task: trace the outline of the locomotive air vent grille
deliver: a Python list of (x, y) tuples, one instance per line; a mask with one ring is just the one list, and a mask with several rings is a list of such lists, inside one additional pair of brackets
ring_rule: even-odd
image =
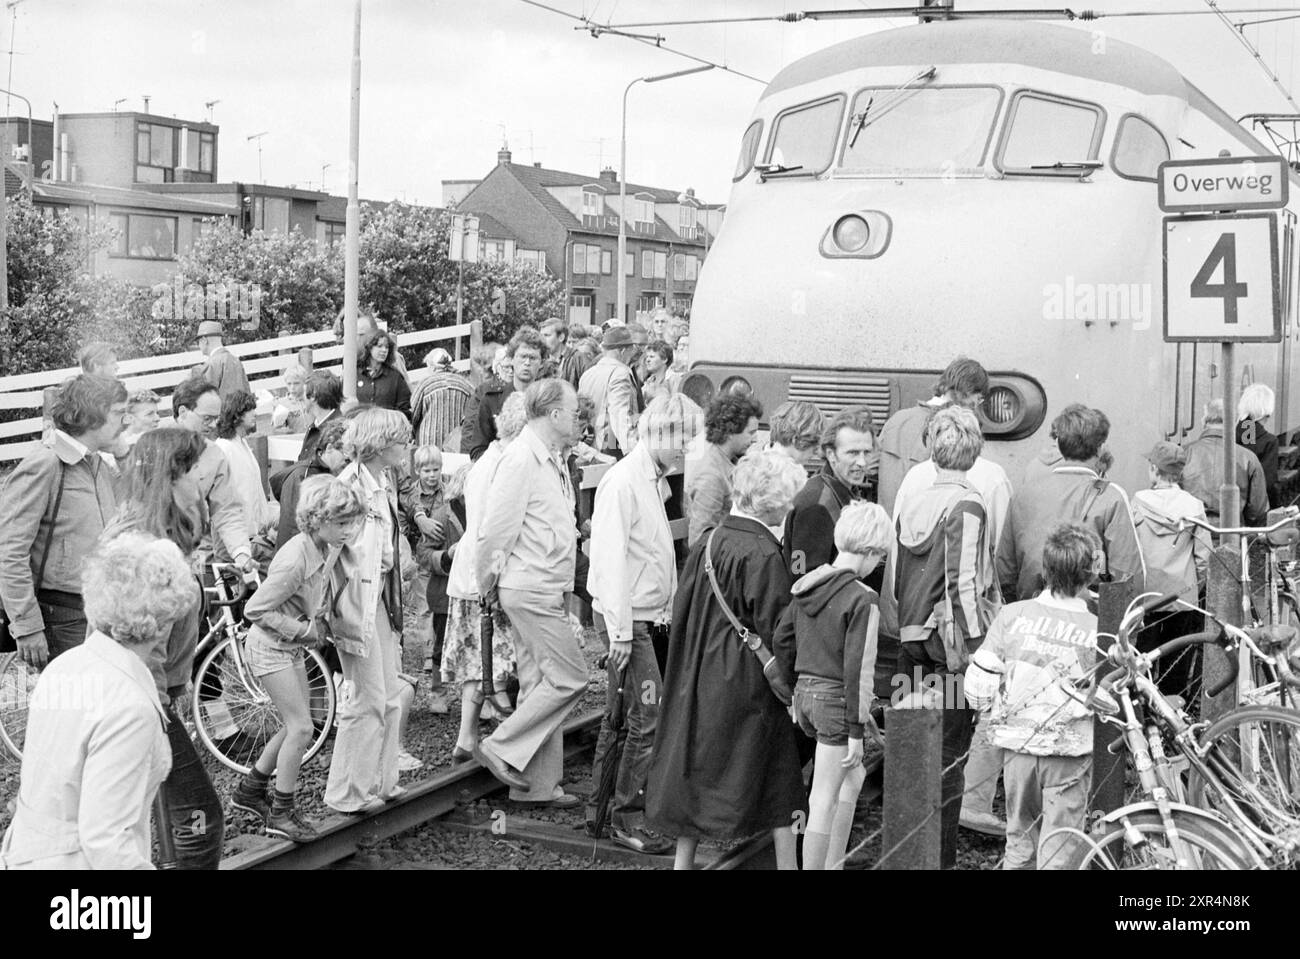
[(893, 410), (895, 391), (889, 377), (849, 372), (805, 373), (792, 373), (789, 383), (788, 399), (792, 401), (810, 401), (828, 416), (850, 406), (864, 405), (870, 408), (877, 431)]

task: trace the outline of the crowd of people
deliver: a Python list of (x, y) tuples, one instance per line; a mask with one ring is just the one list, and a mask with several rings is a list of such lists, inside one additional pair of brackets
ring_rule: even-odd
[[(1037, 837), (1082, 822), (1091, 765), (1091, 724), (1053, 683), (1092, 668), (1097, 625), (1086, 598), (1099, 579), (1124, 579), (1195, 598), (1204, 584), (1208, 540), (1179, 521), (1216, 515), (1224, 427), (1221, 401), (1206, 406), (1204, 435), (1184, 448), (1160, 442), (1148, 453), (1150, 488), (1130, 494), (1107, 478), (1109, 422), (1103, 411), (1071, 403), (1052, 420), (1051, 439), (1017, 488), (985, 452), (978, 411), (990, 386), (982, 365), (962, 356), (947, 366), (929, 399), (879, 422), (865, 405), (824, 414), (812, 402), (788, 401), (770, 413), (768, 442), (756, 442), (765, 411), (755, 397), (725, 392), (700, 405), (681, 390), (689, 333), (662, 311), (649, 322), (589, 331), (555, 318), (476, 353), (469, 377), (455, 372), (446, 350), (433, 349), (413, 390), (394, 337), (364, 316), (354, 403), (332, 373), (299, 369), (274, 405), (270, 427), (304, 433), (296, 463), (265, 477), (248, 443), (259, 404), (216, 328), (198, 327), (206, 363), (172, 392), (169, 422), (152, 392), (129, 393), (100, 349), (50, 399), (50, 435), (7, 476), (0, 499), (0, 604), (20, 657), (42, 673), (33, 698), (16, 812), (0, 853), (6, 867), (149, 867), (149, 803), (163, 789), (181, 866), (212, 869), (220, 859), (225, 809), (180, 718), (207, 612), (203, 571), (212, 560), (264, 575), (245, 607), (247, 661), (284, 720), (229, 798), (231, 808), (261, 818), (269, 834), (301, 842), (316, 836), (295, 802), (301, 760), (312, 734), (304, 649), (329, 648), (345, 683), (324, 803), (340, 813), (366, 813), (400, 797), (399, 772), (419, 765), (400, 742), (414, 681), (403, 672), (403, 644), (419, 650), (435, 714), (461, 701), (453, 761), (478, 760), (522, 803), (577, 808), (584, 798), (565, 791), (561, 726), (587, 690), (589, 669), (574, 611), (587, 609), (606, 649), (607, 703), (592, 779), (614, 782), (612, 797), (587, 797), (588, 828), (647, 855), (674, 852), (677, 868), (692, 868), (700, 840), (734, 840), (771, 830), (779, 867), (808, 869), (843, 868), (859, 807), (868, 744), (881, 741), (882, 707), (954, 677), (967, 692), (943, 703), (941, 849), (951, 866), (959, 826), (1006, 835), (1008, 868), (1061, 868), (1070, 855)], [(1277, 440), (1265, 428), (1273, 402), (1267, 387), (1251, 386), (1241, 401), (1239, 476), (1248, 523), (1280, 495)], [(69, 682), (105, 690), (76, 710), (46, 707)], [(608, 464), (590, 504), (580, 494), (582, 466)], [(992, 812), (999, 777), (1006, 796), (1006, 822)], [(443, 456), (461, 451), (471, 462), (447, 472)]]

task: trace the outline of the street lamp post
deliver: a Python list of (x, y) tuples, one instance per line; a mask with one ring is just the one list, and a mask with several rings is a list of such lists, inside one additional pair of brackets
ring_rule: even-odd
[(617, 275), (617, 316), (620, 323), (626, 323), (627, 287), (627, 279), (625, 266), (626, 252), (626, 151), (627, 139), (626, 135), (627, 105), (628, 95), (632, 87), (639, 82), (652, 83), (707, 71), (715, 68), (712, 63), (656, 76), (635, 78), (625, 88), (622, 103), (622, 125), (620, 155), (620, 198)]

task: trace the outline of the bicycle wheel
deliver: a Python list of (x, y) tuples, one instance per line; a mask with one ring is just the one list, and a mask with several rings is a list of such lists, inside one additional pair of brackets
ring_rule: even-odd
[[(283, 724), (277, 709), (256, 678), (236, 660), (232, 640), (228, 638), (219, 643), (203, 661), (196, 678), (193, 702), (193, 717), (200, 741), (223, 764), (240, 773), (247, 773), (268, 741)], [(320, 751), (331, 730), (336, 704), (334, 685), (322, 659), (314, 650), (307, 650), (305, 660), (313, 735), (303, 759), (304, 764)]]
[(1079, 867), (1083, 870), (1168, 870), (1185, 869), (1208, 870), (1243, 870), (1253, 868), (1242, 848), (1242, 840), (1226, 827), (1177, 810), (1171, 812), (1171, 819), (1190, 853), (1189, 862), (1179, 865), (1160, 816), (1155, 810), (1142, 810), (1129, 814), (1124, 821), (1112, 823), (1100, 837), (1093, 837), (1095, 847), (1089, 847)]
[(31, 668), (14, 652), (0, 655), (0, 744), (16, 761), (21, 761), (31, 692), (34, 688), (39, 677), (39, 672)]
[(1231, 711), (1210, 726), (1201, 739), (1207, 765), (1217, 774), (1223, 790), (1215, 788), (1194, 770), (1189, 777), (1188, 794), (1191, 804), (1223, 811), (1229, 797), (1263, 829), (1285, 842), (1300, 842), (1300, 712), (1271, 706), (1248, 706)]

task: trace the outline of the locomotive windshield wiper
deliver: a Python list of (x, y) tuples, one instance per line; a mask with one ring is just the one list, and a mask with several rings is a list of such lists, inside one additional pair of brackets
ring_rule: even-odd
[(861, 112), (855, 116), (856, 124), (855, 129), (848, 145), (851, 150), (854, 147), (858, 137), (865, 125), (869, 112), (874, 101), (874, 93), (869, 99)]
[(754, 169), (760, 173), (760, 179), (765, 180), (769, 177), (786, 173), (802, 170), (802, 165), (787, 165), (776, 163), (770, 163), (766, 164), (755, 164)]
[(1095, 170), (1101, 168), (1105, 165), (1099, 161), (1087, 160), (1085, 161), (1058, 161), (1052, 164), (1032, 165), (1028, 169), (1035, 170), (1061, 170), (1078, 171), (1081, 178)]

